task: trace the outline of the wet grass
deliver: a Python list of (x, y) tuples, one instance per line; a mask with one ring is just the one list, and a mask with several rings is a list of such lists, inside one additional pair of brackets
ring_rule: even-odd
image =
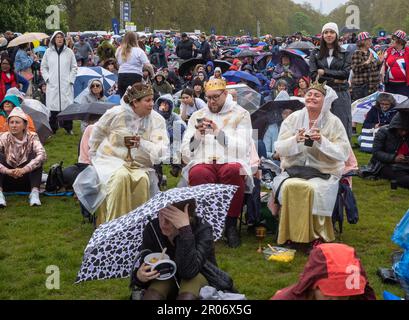
[[(75, 278), (81, 264), (83, 252), (93, 232), (92, 226), (84, 222), (80, 214), (79, 205), (74, 198), (63, 198), (41, 197), (43, 206), (39, 208), (29, 208), (26, 197), (20, 196), (7, 197), (8, 207), (0, 211), (0, 299), (129, 299), (128, 279), (90, 282), (74, 285)], [(409, 207), (409, 191), (400, 189), (392, 191), (387, 181), (369, 181), (354, 177), (354, 190), (358, 203), (360, 220), (357, 225), (344, 224), (344, 234), (336, 240), (355, 247), (366, 269), (371, 284), (374, 288), (379, 299), (385, 289), (403, 297), (403, 290), (396, 286), (384, 285), (376, 274), (377, 268), (391, 266), (391, 254), (398, 249), (390, 240), (393, 230)], [(278, 290), (295, 282), (307, 260), (307, 255), (297, 251), (295, 260), (287, 264), (266, 261), (262, 255), (257, 253), (258, 242), (253, 233), (248, 235), (245, 225), (242, 230), (242, 246), (237, 249), (229, 249), (222, 240), (216, 244), (217, 258), (220, 266), (231, 274), (238, 290), (246, 295), (248, 299), (268, 299)], [(77, 156), (77, 147), (80, 136), (79, 124), (75, 123), (75, 136), (67, 136), (62, 130), (46, 144), (48, 158), (46, 170), (54, 163), (63, 160), (65, 166), (75, 163)], [(46, 285), (47, 278), (51, 275), (46, 273), (46, 268), (52, 264), (60, 269), (60, 290), (47, 290)], [(370, 157), (355, 150), (360, 164), (366, 164)], [(175, 186), (177, 181), (167, 173), (169, 187)], [(268, 236), (263, 243), (273, 243), (272, 236)]]

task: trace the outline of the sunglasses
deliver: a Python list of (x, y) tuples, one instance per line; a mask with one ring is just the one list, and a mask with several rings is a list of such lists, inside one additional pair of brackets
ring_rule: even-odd
[(92, 83), (91, 88), (99, 88), (102, 86), (99, 84), (93, 84)]

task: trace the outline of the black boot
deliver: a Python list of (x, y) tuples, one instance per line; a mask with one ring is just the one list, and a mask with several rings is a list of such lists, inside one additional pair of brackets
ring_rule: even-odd
[(225, 235), (227, 239), (228, 246), (232, 248), (236, 248), (240, 246), (241, 244), (240, 237), (237, 228), (237, 218), (227, 217), (226, 216), (225, 231)]

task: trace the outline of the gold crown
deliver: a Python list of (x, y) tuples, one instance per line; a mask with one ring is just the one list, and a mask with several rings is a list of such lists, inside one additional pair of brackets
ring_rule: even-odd
[(313, 89), (318, 91), (322, 93), (325, 97), (327, 90), (325, 88), (327, 82), (325, 80), (323, 83), (319, 83), (317, 79), (315, 82), (311, 82), (310, 87), (309, 85), (308, 91)]
[(225, 81), (221, 79), (214, 79), (208, 81), (205, 86), (205, 90), (206, 92), (216, 90), (225, 90), (227, 85), (226, 81)]
[(134, 85), (133, 87), (130, 86), (128, 87), (125, 95), (127, 98), (129, 102), (129, 103), (135, 100), (139, 100), (147, 96), (154, 95), (154, 92), (152, 86), (149, 84), (145, 84), (142, 86), (142, 90), (137, 90)]

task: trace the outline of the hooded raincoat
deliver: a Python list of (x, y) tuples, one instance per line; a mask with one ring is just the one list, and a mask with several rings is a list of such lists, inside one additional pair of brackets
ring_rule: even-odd
[(377, 300), (374, 291), (369, 284), (366, 273), (360, 261), (356, 256), (355, 249), (343, 244), (321, 244), (312, 250), (304, 270), (296, 284), (278, 291), (270, 300), (315, 300), (314, 296), (312, 292), (315, 288), (319, 288), (321, 292), (331, 297), (348, 297), (352, 300)]
[[(99, 192), (105, 194), (105, 199), (100, 208), (98, 222), (106, 222), (128, 213), (147, 200), (158, 191), (157, 180), (153, 166), (162, 162), (168, 155), (168, 147), (169, 141), (164, 120), (156, 111), (152, 111), (149, 115), (143, 118), (139, 117), (128, 104), (121, 99), (121, 104), (107, 111), (94, 126), (89, 142), (90, 150), (89, 152), (93, 167), (97, 173), (100, 186)], [(141, 136), (140, 147), (131, 149), (132, 157), (138, 167), (133, 169), (125, 161), (128, 150), (124, 143), (124, 136)], [(76, 178), (80, 180), (82, 174), (86, 175), (86, 169)]]
[(70, 49), (64, 44), (63, 48), (61, 52), (57, 51), (55, 44), (55, 35), (60, 34), (65, 35), (60, 31), (56, 31), (51, 38), (50, 45), (45, 53), (41, 63), (41, 71), (43, 78), (47, 85), (46, 96), (46, 103), (48, 108), (52, 111), (62, 112), (69, 105), (73, 103), (74, 99), (74, 89), (73, 87), (77, 72), (77, 64), (75, 56), (72, 50)]
[[(273, 180), (273, 188), (274, 194), (279, 191), (278, 199), (281, 206), (281, 216), (278, 243), (282, 244), (289, 240), (301, 243), (307, 243), (319, 238), (329, 241), (335, 240), (331, 223), (331, 218), (338, 192), (339, 181), (343, 173), (345, 165), (350, 153), (350, 144), (345, 130), (340, 119), (330, 112), (331, 103), (338, 98), (333, 88), (326, 86), (327, 91), (321, 113), (316, 122), (315, 127), (319, 128), (322, 136), (320, 144), (316, 140), (312, 147), (305, 146), (304, 143), (297, 143), (296, 136), (299, 129), (304, 128), (308, 129), (310, 121), (307, 107), (293, 113), (282, 123), (278, 139), (275, 145), (276, 152), (280, 155), (282, 172)], [(322, 173), (331, 175), (327, 181), (318, 177), (307, 180), (293, 178), (288, 180), (289, 175), (285, 170), (295, 166), (308, 166), (317, 169)], [(298, 216), (297, 223), (293, 220), (296, 214), (296, 210)], [(270, 209), (272, 206), (273, 196), (270, 200)], [(291, 198), (296, 195), (296, 199)], [(300, 213), (303, 208), (303, 214)]]
[[(229, 93), (223, 107), (220, 112), (216, 114), (211, 112), (207, 106), (192, 114), (189, 120), (187, 129), (182, 142), (182, 155), (183, 161), (187, 164), (182, 173), (183, 177), (188, 181), (189, 172), (192, 167), (199, 164), (213, 164), (215, 160), (217, 164), (234, 163), (239, 163), (243, 169), (243, 174), (246, 178), (246, 192), (251, 192), (254, 186), (251, 165), (251, 155), (253, 143), (252, 138), (252, 126), (249, 112), (237, 104)], [(195, 127), (199, 118), (206, 118), (215, 122), (218, 128), (224, 132), (225, 136), (225, 144), (220, 143), (213, 134), (207, 134), (201, 138), (200, 143), (192, 152), (190, 144), (192, 139), (195, 135), (196, 129)]]

